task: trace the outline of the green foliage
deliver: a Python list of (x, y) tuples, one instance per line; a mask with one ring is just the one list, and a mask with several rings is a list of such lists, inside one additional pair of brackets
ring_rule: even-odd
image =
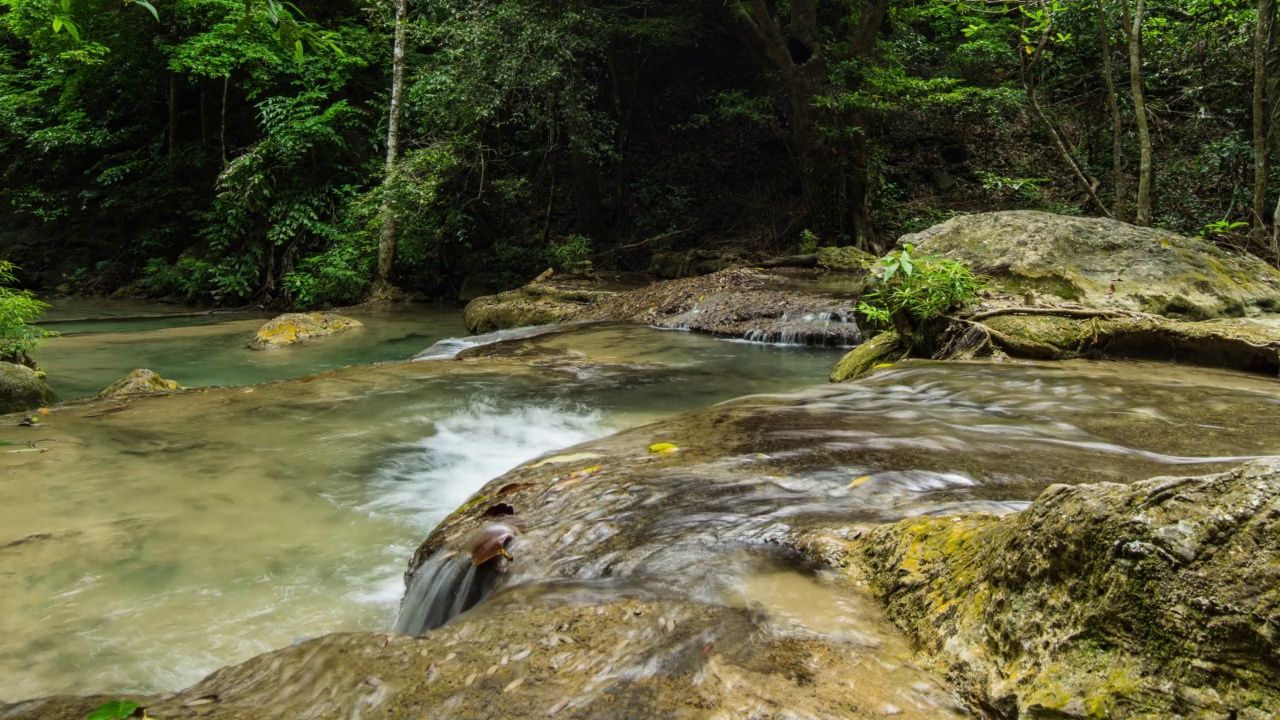
[(8, 261), (0, 261), (0, 361), (24, 364), (31, 364), (29, 353), (47, 338), (57, 336), (52, 332), (43, 330), (30, 324), (39, 318), (49, 306), (35, 297), (31, 292), (7, 287), (17, 282), (12, 272), (18, 268)]
[(801, 237), (800, 250), (801, 254), (809, 255), (816, 253), (819, 247), (819, 240), (816, 234), (807, 228), (801, 231)]
[(1233, 221), (1221, 220), (1204, 225), (1197, 237), (1204, 239), (1212, 239), (1217, 236), (1228, 235), (1249, 227), (1249, 223), (1241, 221)]
[(859, 303), (858, 309), (869, 320), (883, 326), (891, 323), (896, 315), (903, 314), (913, 326), (937, 318), (956, 307), (972, 302), (986, 285), (984, 279), (974, 275), (966, 264), (933, 256), (913, 256), (914, 246), (907, 243), (902, 250), (885, 256), (877, 263), (882, 272), (877, 280)]
[(551, 254), (557, 266), (565, 270), (572, 270), (591, 258), (592, 250), (592, 244), (590, 238), (576, 234), (567, 237), (559, 244), (551, 247)]

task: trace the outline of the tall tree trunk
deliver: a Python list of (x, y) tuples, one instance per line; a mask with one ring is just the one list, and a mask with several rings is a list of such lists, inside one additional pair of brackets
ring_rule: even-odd
[(383, 184), (384, 195), (381, 212), (381, 224), (377, 262), (373, 290), (374, 296), (385, 295), (390, 291), (397, 246), (397, 219), (390, 195), (398, 153), (401, 114), (403, 99), (403, 79), (405, 60), (407, 9), (407, 0), (397, 0), (394, 36), (392, 90), (389, 112), (387, 151)]
[(204, 146), (207, 144), (208, 132), (206, 108), (206, 93), (204, 80), (202, 77), (199, 82), (199, 113), (201, 149), (203, 153)]
[(229, 85), (230, 71), (224, 77), (220, 113), (220, 139), (222, 164), (224, 168), (227, 164), (227, 138), (226, 134), (227, 124), (227, 106)]
[(1152, 195), (1154, 180), (1152, 149), (1141, 71), (1142, 61), (1142, 25), (1145, 8), (1145, 0), (1137, 0), (1131, 18), (1128, 0), (1121, 0), (1124, 22), (1128, 40), (1131, 90), (1140, 149), (1139, 181), (1134, 224), (1141, 226), (1150, 226), (1152, 221)]
[[(834, 240), (839, 233), (850, 232), (861, 247), (869, 247), (875, 235), (869, 207), (867, 118), (857, 112), (840, 117), (821, 117), (812, 100), (826, 90), (827, 64), (818, 35), (818, 19), (815, 0), (791, 0), (785, 32), (771, 0), (752, 0), (734, 11), (749, 49), (766, 70), (777, 74), (787, 98), (792, 137), (811, 227), (823, 240)], [(869, 64), (874, 58), (876, 37), (887, 13), (887, 0), (866, 0), (849, 45), (850, 56)], [(844, 159), (820, 127), (824, 121), (852, 125), (853, 139), (843, 146)]]
[(1125, 179), (1123, 169), (1123, 126), (1117, 91), (1115, 87), (1112, 68), (1112, 49), (1110, 43), (1110, 27), (1102, 0), (1097, 0), (1103, 67), (1113, 127), (1113, 167), (1115, 190), (1115, 203), (1113, 209), (1114, 218), (1125, 220)]
[(1266, 199), (1270, 168), (1271, 131), (1269, 127), (1270, 105), (1277, 100), (1269, 95), (1267, 61), (1270, 48), (1274, 43), (1274, 32), (1276, 9), (1276, 0), (1258, 0), (1254, 42), (1254, 77), (1252, 111), (1253, 117), (1254, 183), (1251, 223), (1255, 239), (1263, 242), (1266, 236), (1266, 217), (1268, 206)]
[(168, 102), (168, 158), (171, 163), (175, 157), (178, 110), (178, 77), (176, 73), (171, 71), (169, 75)]

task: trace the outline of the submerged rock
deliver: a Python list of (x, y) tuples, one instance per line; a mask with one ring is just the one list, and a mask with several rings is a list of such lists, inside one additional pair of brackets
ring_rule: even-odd
[(996, 289), (1021, 296), (1028, 291), (1075, 302), (1091, 307), (1119, 309), (1200, 320), (1280, 311), (1280, 272), (1251, 255), (1230, 253), (1206, 241), (1106, 219), (1072, 217), (1032, 211), (1010, 211), (960, 216), (916, 234), (904, 235), (899, 242), (915, 244), (918, 253), (939, 255), (965, 262), (992, 279)]
[(56, 401), (56, 395), (37, 372), (26, 366), (0, 361), (0, 414), (4, 414), (29, 410), (51, 404)]
[(309, 313), (290, 313), (282, 315), (270, 321), (260, 328), (250, 345), (254, 349), (271, 349), (301, 344), (317, 338), (340, 334), (364, 326), (360, 321), (330, 312), (313, 312)]
[(97, 397), (102, 398), (144, 395), (176, 391), (183, 389), (181, 385), (175, 381), (165, 379), (149, 369), (136, 369), (101, 392)]
[(951, 679), (972, 705), (997, 718), (1275, 718), (1280, 701), (1280, 462), (1271, 460), (1204, 477), (1156, 478), (1131, 484), (1051, 485), (1027, 511), (1001, 518), (989, 515), (913, 518), (873, 530), (856, 540), (851, 573), (866, 581), (883, 600), (896, 623), (913, 636), (924, 657)]

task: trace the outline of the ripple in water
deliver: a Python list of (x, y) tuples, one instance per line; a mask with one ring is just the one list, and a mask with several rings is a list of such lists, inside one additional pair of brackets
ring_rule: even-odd
[(364, 506), (365, 511), (404, 513), (409, 510), (418, 529), (428, 531), (488, 481), (521, 464), (549, 452), (605, 436), (612, 431), (597, 412), (580, 408), (525, 405), (508, 407), (490, 398), (478, 398), (468, 402), (467, 406), (434, 423), (435, 433), (419, 441), (400, 446), (398, 453), (379, 469), (370, 485), (375, 498)]

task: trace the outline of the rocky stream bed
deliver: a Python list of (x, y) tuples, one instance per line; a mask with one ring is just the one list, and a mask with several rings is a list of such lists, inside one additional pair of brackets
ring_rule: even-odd
[[(181, 692), (41, 698), (0, 706), (0, 719), (77, 720), (107, 699), (136, 699), (155, 718), (941, 718), (1187, 718), (1257, 720), (1280, 717), (1280, 568), (1280, 322), (1280, 272), (1192, 239), (1112, 223), (1028, 212), (960, 217), (907, 240), (925, 251), (964, 260), (992, 278), (989, 296), (908, 340), (888, 333), (866, 343), (851, 308), (857, 292), (798, 292), (795, 274), (744, 267), (621, 293), (594, 289), (590, 280), (543, 277), (522, 290), (473, 301), (465, 316), (473, 332), (558, 322), (567, 324), (424, 353), (447, 368), (575, 371), (637, 365), (620, 344), (588, 357), (574, 351), (576, 334), (605, 320), (713, 333), (738, 339), (855, 346), (826, 386), (754, 395), (682, 413), (532, 459), (489, 481), (435, 527), (412, 555), (395, 632), (326, 634), (222, 669)], [(844, 263), (851, 287), (865, 283), (868, 263)], [(182, 392), (134, 402), (183, 402)], [(355, 381), (355, 367), (321, 382)], [(236, 389), (200, 394), (206, 405)], [(388, 365), (374, 374), (390, 379), (402, 372)]]

